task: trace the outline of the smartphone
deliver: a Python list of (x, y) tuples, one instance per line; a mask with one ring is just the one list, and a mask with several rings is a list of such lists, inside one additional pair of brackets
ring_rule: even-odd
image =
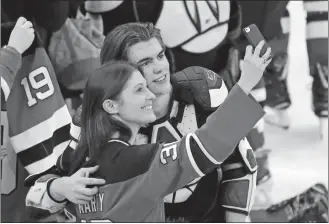
[[(251, 24), (243, 29), (243, 32), (246, 37), (247, 38), (249, 42), (252, 46), (254, 48), (258, 45), (260, 41), (265, 40), (265, 42), (263, 46), (261, 51), (260, 56), (263, 56), (265, 53), (268, 47), (270, 47), (266, 41), (258, 28), (255, 24)], [(269, 58), (270, 60), (272, 57), (272, 53)]]

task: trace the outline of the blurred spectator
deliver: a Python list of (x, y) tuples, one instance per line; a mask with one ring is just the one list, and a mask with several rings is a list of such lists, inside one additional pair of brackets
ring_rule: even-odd
[[(273, 49), (274, 58), (270, 66), (268, 67), (264, 76), (264, 80), (255, 91), (261, 92), (263, 100), (266, 106), (267, 114), (264, 119), (268, 122), (283, 128), (289, 128), (290, 122), (288, 115), (287, 110), (291, 104), (287, 83), (287, 79), (289, 63), (288, 47), (290, 27), (289, 11), (286, 8), (290, 1), (240, 1), (243, 13), (243, 27), (247, 26), (253, 23), (257, 25), (270, 45)], [(313, 1), (303, 0), (306, 13), (306, 36), (310, 73), (313, 78), (312, 91), (312, 97), (313, 111), (320, 121), (320, 131), (321, 137), (327, 138), (328, 94), (328, 6), (327, 1)], [(247, 42), (243, 35), (241, 37), (241, 50), (242, 52)]]
[(92, 15), (88, 13), (83, 16), (77, 8), (76, 18), (68, 18), (62, 27), (57, 31), (53, 33), (50, 39), (48, 49), (48, 53), (55, 70), (55, 72), (63, 94), (69, 108), (71, 115), (73, 115), (75, 111), (80, 104), (80, 94), (82, 93), (81, 86), (83, 87), (84, 83), (78, 82), (83, 78), (88, 77), (94, 69), (100, 66), (100, 61), (99, 57), (102, 44), (104, 40), (103, 29), (103, 24), (102, 17), (98, 15)]

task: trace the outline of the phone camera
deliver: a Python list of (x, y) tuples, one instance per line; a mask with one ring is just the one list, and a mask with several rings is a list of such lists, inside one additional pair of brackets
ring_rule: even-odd
[(248, 27), (244, 29), (246, 30), (245, 31), (248, 33), (250, 32), (250, 28)]

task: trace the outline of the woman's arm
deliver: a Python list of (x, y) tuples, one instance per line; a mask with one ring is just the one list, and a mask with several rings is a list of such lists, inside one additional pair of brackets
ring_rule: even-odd
[[(262, 74), (262, 69), (258, 77), (258, 81), (256, 78), (246, 81), (247, 79), (241, 80), (239, 84), (234, 86), (226, 99), (221, 105), (207, 120), (206, 124), (196, 131), (185, 136), (178, 142), (160, 146), (146, 174), (140, 177), (142, 183), (151, 185), (152, 183), (156, 182), (160, 185), (148, 192), (148, 196), (152, 198), (157, 198), (173, 192), (186, 184), (193, 179), (204, 175), (215, 168), (231, 155), (235, 148), (242, 138), (244, 138), (264, 114), (261, 106), (252, 98), (247, 95), (251, 90), (253, 86), (257, 84)], [(186, 71), (193, 72), (193, 69), (181, 71), (186, 73)]]

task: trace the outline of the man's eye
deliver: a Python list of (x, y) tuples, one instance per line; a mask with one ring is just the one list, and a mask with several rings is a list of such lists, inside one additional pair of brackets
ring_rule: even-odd
[(148, 61), (144, 62), (141, 66), (143, 67), (149, 65), (150, 63), (151, 62)]
[(137, 92), (141, 92), (142, 90), (142, 88), (140, 86), (137, 90)]
[(163, 54), (162, 52), (158, 57), (161, 59), (165, 56), (164, 52)]

